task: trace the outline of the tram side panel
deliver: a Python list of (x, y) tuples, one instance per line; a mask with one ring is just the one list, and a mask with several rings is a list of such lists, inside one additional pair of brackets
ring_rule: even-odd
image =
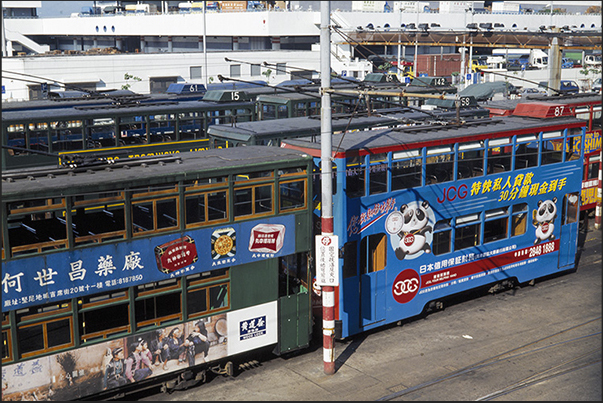
[(341, 162), (338, 167), (338, 189), (335, 195), (335, 230), (340, 238), (340, 283), (336, 311), (338, 337), (345, 337), (420, 314), (428, 303), (458, 293), (505, 280), (516, 280), (520, 283), (573, 268), (577, 242), (582, 158), (562, 163), (522, 169), (363, 197), (350, 197), (342, 185), (360, 171)]
[[(200, 332), (206, 336), (207, 350), (183, 346), (181, 359), (168, 361), (163, 365), (151, 367), (147, 379), (175, 372), (204, 363), (214, 362), (266, 346), (276, 345), (278, 354), (309, 345), (309, 294), (306, 286), (298, 287), (297, 293), (281, 296), (281, 300), (292, 301), (297, 312), (282, 308), (280, 295), (279, 263), (297, 255), (296, 246), (308, 250), (309, 236), (296, 236), (296, 228), (306, 214), (253, 221), (226, 227), (191, 231), (184, 237), (175, 240), (169, 235), (106, 246), (88, 248), (68, 253), (62, 253), (3, 262), (4, 284), (8, 292), (3, 297), (3, 305), (14, 309), (33, 305), (40, 297), (61, 301), (69, 293), (80, 295), (93, 292), (98, 287), (117, 290), (125, 284), (134, 285), (230, 266), (230, 310), (160, 329), (165, 338), (177, 333), (185, 344), (188, 336)], [(133, 344), (142, 338), (150, 347), (157, 336), (157, 329), (13, 364), (3, 365), (3, 400), (21, 400), (25, 398), (71, 400), (121, 387), (139, 381), (126, 379), (122, 360), (132, 352)], [(106, 371), (106, 366), (113, 358), (122, 364), (120, 378)], [(69, 276), (60, 268), (65, 261), (81, 262), (72, 266)], [(24, 274), (37, 272), (39, 281), (29, 281)], [(126, 262), (124, 269), (116, 267), (118, 261)], [(70, 278), (77, 279), (78, 286), (71, 285)], [(106, 278), (96, 279), (106, 272)], [(90, 275), (85, 277), (87, 267)]]

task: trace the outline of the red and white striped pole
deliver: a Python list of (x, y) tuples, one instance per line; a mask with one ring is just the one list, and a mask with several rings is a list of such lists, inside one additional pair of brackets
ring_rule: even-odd
[(603, 147), (600, 153), (599, 168), (598, 177), (597, 198), (595, 212), (595, 221), (594, 228), (598, 230), (601, 229), (601, 219), (603, 206), (602, 205), (602, 199), (603, 191), (602, 189), (603, 177), (602, 173), (603, 169)]
[(334, 339), (335, 333), (334, 307), (335, 301), (335, 294), (333, 286), (323, 286), (321, 291), (322, 293), (323, 315), (323, 351), (324, 373), (328, 375), (331, 375), (335, 373)]
[[(330, 1), (322, 1), (321, 6), (321, 23), (320, 30), (321, 88), (322, 92), (321, 97), (321, 233), (324, 237), (333, 235), (333, 230), (332, 171), (332, 145), (331, 100), (330, 93), (324, 90), (331, 88), (331, 69), (330, 60), (331, 53), (330, 20)], [(335, 373), (334, 340), (335, 333), (334, 328), (335, 319), (334, 314), (335, 297), (333, 285), (322, 285), (323, 318), (323, 357), (325, 374), (331, 375)], [(337, 257), (335, 255), (335, 269), (338, 270)]]

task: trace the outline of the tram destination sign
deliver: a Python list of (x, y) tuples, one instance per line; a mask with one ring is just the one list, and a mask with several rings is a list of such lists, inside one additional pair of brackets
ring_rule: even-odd
[(339, 286), (338, 256), (338, 236), (317, 235), (315, 238), (316, 252), (316, 284), (320, 286)]

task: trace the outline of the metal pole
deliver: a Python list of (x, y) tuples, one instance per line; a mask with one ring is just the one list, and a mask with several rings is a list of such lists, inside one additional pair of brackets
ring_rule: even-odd
[[(548, 73), (549, 77), (548, 82), (548, 86), (555, 89), (560, 90), (561, 66), (561, 51), (559, 45), (559, 41), (557, 37), (554, 37), (551, 44), (548, 59)], [(552, 89), (547, 90), (548, 95), (553, 95), (557, 92)]]
[(414, 64), (413, 69), (414, 69), (413, 73), (413, 77), (418, 77), (417, 69), (418, 55), (418, 35), (419, 15), (419, 2), (416, 2), (416, 22), (415, 43)]
[(206, 90), (208, 87), (208, 73), (207, 52), (207, 42), (206, 27), (207, 23), (206, 16), (206, 11), (207, 1), (203, 1), (203, 41), (204, 63), (204, 70), (205, 84)]
[(396, 73), (400, 81), (403, 81), (404, 72), (401, 69), (401, 17), (402, 13), (401, 12), (401, 7), (399, 7), (398, 12), (399, 16), (398, 33), (397, 58), (397, 66)]
[(599, 168), (598, 175), (598, 179), (597, 196), (595, 212), (595, 221), (594, 228), (598, 230), (601, 228), (602, 208), (602, 204), (603, 190), (602, 186), (603, 180), (603, 148), (600, 152)]
[[(326, 91), (331, 85), (330, 48), (331, 44), (330, 29), (330, 1), (322, 1), (321, 7), (320, 48), (322, 97), (321, 102), (321, 220), (321, 232), (322, 236), (333, 234), (332, 177), (332, 164), (331, 160), (332, 152), (331, 94)], [(331, 375), (335, 373), (334, 343), (335, 328), (334, 307), (335, 295), (333, 286), (322, 286), (323, 319), (323, 350), (324, 374)]]

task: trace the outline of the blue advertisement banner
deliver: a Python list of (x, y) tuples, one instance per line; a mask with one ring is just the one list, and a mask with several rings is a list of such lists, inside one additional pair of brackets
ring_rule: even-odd
[(2, 269), (2, 311), (6, 311), (104, 292), (147, 283), (204, 272), (295, 253), (295, 219), (293, 215), (289, 215), (201, 229), (189, 230), (179, 233), (108, 244), (5, 262)]

